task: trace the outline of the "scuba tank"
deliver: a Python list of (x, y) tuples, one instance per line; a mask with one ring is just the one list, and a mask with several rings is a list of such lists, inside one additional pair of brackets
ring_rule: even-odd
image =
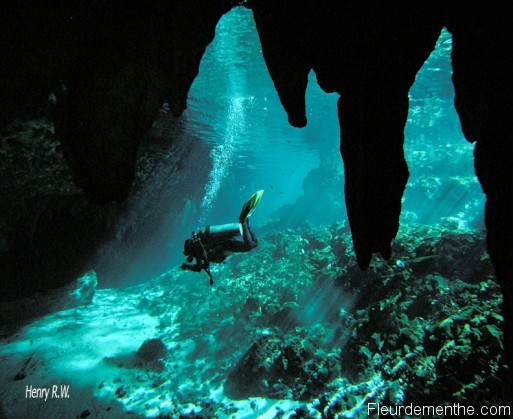
[[(210, 261), (209, 258), (213, 256), (208, 253), (213, 250), (215, 258), (215, 246), (219, 245), (224, 240), (240, 236), (242, 236), (242, 225), (238, 223), (229, 223), (231, 224), (226, 224), (214, 226), (208, 226), (198, 232), (197, 234), (193, 232), (193, 236), (192, 240), (194, 240), (200, 245), (203, 252), (203, 259), (204, 266), (202, 267), (207, 273), (210, 279), (210, 285), (213, 285), (214, 281), (209, 266)], [(203, 242), (207, 247), (208, 251), (204, 248)], [(225, 257), (224, 257), (219, 261), (223, 261)]]
[(239, 223), (229, 223), (231, 224), (226, 224), (214, 226), (207, 226), (204, 230), (200, 232), (200, 236), (202, 236), (202, 240), (209, 242), (215, 242), (231, 238), (242, 236), (242, 225)]

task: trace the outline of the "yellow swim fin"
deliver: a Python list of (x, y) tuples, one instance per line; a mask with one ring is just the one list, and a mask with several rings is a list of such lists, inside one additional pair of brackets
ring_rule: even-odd
[(239, 221), (242, 222), (248, 217), (250, 217), (254, 211), (257, 207), (263, 195), (264, 191), (265, 190), (260, 190), (255, 193), (252, 196), (243, 206), (239, 217)]

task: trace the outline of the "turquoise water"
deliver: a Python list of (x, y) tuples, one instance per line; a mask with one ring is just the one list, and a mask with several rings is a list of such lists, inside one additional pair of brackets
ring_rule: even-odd
[[(307, 127), (301, 130), (290, 127), (265, 65), (251, 12), (240, 7), (224, 16), (218, 25), (215, 39), (204, 56), (199, 75), (191, 89), (185, 129), (213, 146), (212, 156), (213, 168), (202, 205), (201, 221), (223, 222), (227, 213), (236, 213), (239, 205), (255, 190), (266, 189), (266, 197), (259, 211), (261, 219), (269, 218), (283, 205), (294, 204), (303, 193), (303, 181), (307, 174), (327, 158), (334, 159), (333, 171), (343, 171), (339, 151), (339, 128), (336, 109), (337, 94), (326, 94), (318, 86), (312, 71), (307, 92)], [(405, 132), (405, 148), (411, 174), (410, 181), (405, 195), (403, 220), (431, 224), (443, 222), (446, 217), (454, 217), (471, 226), (481, 225), (483, 197), (473, 173), (472, 147), (463, 137), (453, 104), (454, 93), (450, 77), (451, 73), (450, 58), (451, 36), (444, 30), (435, 49), (419, 73), (410, 94), (410, 111)], [(319, 194), (307, 196), (310, 205), (328, 204), (319, 189)], [(343, 179), (338, 180), (338, 191), (335, 200), (343, 202)], [(329, 224), (335, 220), (331, 216), (326, 219), (313, 219), (309, 221)], [(345, 211), (340, 211), (338, 219), (345, 219)], [(297, 211), (304, 211), (304, 200)]]
[[(257, 190), (265, 189), (264, 197), (252, 221), (253, 226), (277, 231), (310, 223), (324, 226), (347, 221), (344, 199), (343, 165), (339, 150), (340, 136), (336, 104), (339, 94), (325, 94), (317, 84), (315, 74), (310, 72), (306, 101), (308, 125), (302, 129), (290, 127), (266, 67), (251, 12), (244, 8), (238, 8), (225, 15), (218, 24), (215, 39), (207, 49), (189, 95), (188, 108), (178, 121), (164, 108), (158, 127), (162, 142), (171, 141), (186, 149), (187, 158), (180, 162), (180, 170), (165, 160), (152, 175), (154, 179), (131, 203), (129, 215), (119, 223), (120, 237), (136, 228), (141, 231), (134, 241), (138, 246), (125, 262), (127, 253), (122, 240), (110, 243), (100, 253), (100, 260), (106, 273), (104, 283), (126, 284), (148, 279), (168, 268), (182, 263), (181, 250), (185, 239), (192, 231), (205, 226), (235, 222), (243, 203)], [(405, 151), (411, 175), (404, 195), (401, 226), (412, 224), (440, 225), (451, 231), (483, 228), (484, 196), (474, 174), (472, 156), (473, 146), (464, 140), (453, 104), (454, 93), (451, 81), (451, 37), (444, 30), (435, 49), (417, 76), (410, 93), (410, 109), (405, 134)]]
[[(391, 261), (375, 258), (366, 274), (357, 268), (346, 220), (336, 104), (338, 95), (322, 93), (312, 72), (307, 93), (308, 126), (302, 130), (290, 127), (266, 69), (251, 12), (240, 7), (222, 18), (190, 92), (187, 110), (180, 121), (173, 121), (164, 107), (159, 135), (171, 138), (187, 151), (178, 168), (164, 158), (151, 183), (128, 204), (127, 216), (118, 223), (119, 235), (100, 252), (103, 271), (98, 275), (99, 291), (92, 285), (72, 294), (93, 298), (75, 308), (57, 298), (53, 311), (0, 342), (0, 367), (5, 373), (0, 385), (5, 400), (0, 417), (128, 417), (194, 417), (221, 418), (366, 417), (366, 403), (439, 405), (455, 402), (480, 405), (501, 402), (501, 295), (488, 260), (482, 226), (484, 197), (473, 173), (472, 146), (464, 140), (454, 107), (450, 60), (451, 38), (445, 30), (410, 91), (410, 110), (405, 131), (405, 149), (411, 175), (403, 201), (400, 231)], [(181, 272), (183, 241), (198, 227), (235, 222), (243, 203), (260, 188), (266, 191), (251, 223), (261, 243), (250, 253), (229, 256), (226, 262), (212, 267), (216, 285), (209, 287), (206, 273)], [(27, 383), (39, 388), (57, 385), (69, 386), (71, 399), (27, 402), (21, 395)], [(143, 227), (136, 251), (128, 252), (129, 244), (123, 242), (123, 231)], [(142, 350), (157, 341), (153, 356)], [(19, 304), (22, 310), (35, 304), (32, 300)]]
[(302, 191), (302, 181), (308, 172), (319, 165), (319, 154), (329, 149), (334, 155), (338, 154), (338, 123), (336, 117), (336, 96), (323, 94), (317, 85), (313, 73), (308, 91), (308, 126), (301, 131), (288, 125), (286, 113), (282, 108), (265, 65), (251, 12), (244, 9), (237, 9), (225, 16), (218, 25), (215, 40), (208, 48), (202, 62), (199, 75), (192, 86), (187, 114), (190, 124), (186, 127), (214, 146), (214, 170), (212, 182), (205, 187), (207, 196), (213, 195), (208, 201), (212, 211), (212, 217), (220, 222), (230, 203), (236, 206), (232, 209), (234, 216), (243, 201), (258, 189), (266, 189), (266, 198), (258, 212), (263, 219), (284, 204), (293, 204)]

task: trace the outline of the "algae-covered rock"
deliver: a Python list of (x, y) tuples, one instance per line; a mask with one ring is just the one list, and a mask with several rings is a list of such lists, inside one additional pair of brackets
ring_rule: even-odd
[(290, 398), (298, 400), (307, 399), (317, 392), (323, 389), (339, 370), (338, 360), (334, 357), (321, 357), (315, 354), (314, 348), (307, 341), (294, 338), (264, 336), (254, 343), (229, 373), (225, 386), (225, 392), (230, 397), (236, 399), (251, 397)]
[(70, 296), (74, 303), (79, 306), (86, 305), (90, 304), (93, 300), (98, 284), (97, 274), (93, 271), (89, 271), (77, 280), (77, 286), (76, 290), (71, 293)]
[[(174, 270), (153, 281), (120, 292), (100, 290), (95, 297), (96, 304), (70, 311), (75, 319), (101, 307), (115, 293), (121, 316), (137, 329), (137, 322), (146, 321), (158, 332), (159, 338), (147, 340), (137, 351), (133, 347), (104, 358), (110, 367), (136, 378), (123, 380), (124, 388), (115, 394), (120, 384), (106, 382), (102, 392), (114, 400), (143, 405), (149, 403), (147, 394), (152, 394), (158, 412), (171, 417), (227, 417), (234, 415), (293, 417), (363, 417), (366, 403), (441, 405), (456, 402), (477, 406), (508, 404), (504, 381), (507, 370), (504, 364), (500, 289), (489, 273), (491, 268), (485, 252), (484, 234), (478, 232), (450, 233), (439, 227), (413, 225), (403, 226), (394, 245), (394, 253), (388, 262), (376, 257), (364, 273), (357, 267), (349, 232), (342, 224), (328, 228), (308, 226), (259, 235), (259, 247), (249, 254), (231, 256), (230, 262), (211, 267), (217, 281), (213, 288), (193, 273)], [(152, 332), (146, 329), (142, 341)], [(88, 323), (84, 317), (77, 325)]]
[(165, 357), (167, 352), (166, 347), (160, 338), (155, 338), (153, 339), (149, 339), (143, 342), (137, 352), (137, 357), (145, 362), (151, 362), (156, 361)]

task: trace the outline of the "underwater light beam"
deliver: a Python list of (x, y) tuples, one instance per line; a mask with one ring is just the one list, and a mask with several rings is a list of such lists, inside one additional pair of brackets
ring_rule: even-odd
[[(209, 180), (205, 188), (206, 193), (201, 203), (199, 221), (200, 225), (204, 224), (212, 208), (232, 164), (236, 145), (246, 130), (247, 123), (245, 115), (245, 101), (253, 99), (245, 96), (246, 84), (240, 82), (244, 79), (230, 71), (227, 74), (229, 101), (227, 116), (219, 119), (222, 121), (226, 120), (225, 140), (211, 151), (212, 165), (212, 170), (209, 176)], [(217, 36), (219, 40), (216, 53), (220, 62), (238, 63), (237, 52), (233, 52), (231, 45), (237, 44), (239, 35), (236, 29), (236, 16), (228, 14), (219, 22)]]
[(205, 188), (206, 193), (200, 205), (201, 214), (199, 220), (200, 224), (204, 224), (222, 185), (228, 174), (232, 161), (237, 139), (244, 132), (245, 122), (244, 108), (243, 105), (244, 98), (236, 97), (231, 99), (229, 108), (227, 121), (228, 121), (224, 143), (215, 147), (211, 152), (211, 156), (213, 163), (212, 171), (209, 175), (209, 181)]

